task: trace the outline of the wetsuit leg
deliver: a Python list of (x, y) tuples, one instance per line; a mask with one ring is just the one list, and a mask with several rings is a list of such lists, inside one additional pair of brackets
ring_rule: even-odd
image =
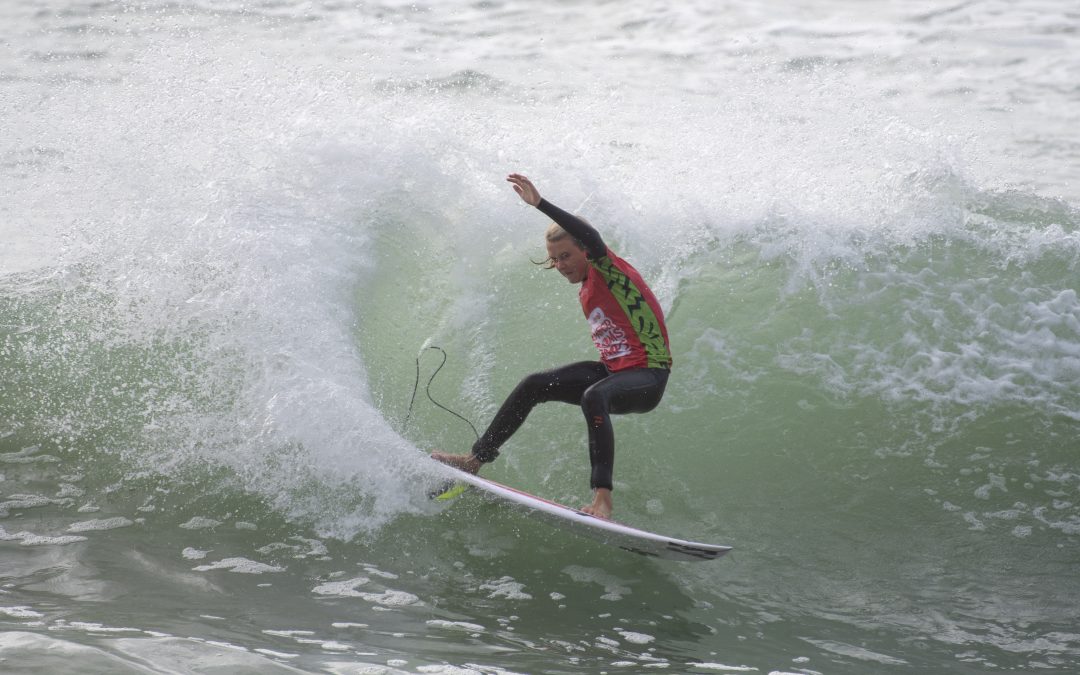
[(612, 482), (614, 451), (614, 437), (610, 418), (610, 414), (643, 413), (652, 410), (659, 404), (665, 390), (669, 373), (668, 369), (644, 368), (616, 372), (588, 387), (581, 399), (581, 404), (588, 426), (590, 462), (592, 466), (591, 487), (612, 489)]
[(587, 362), (574, 363), (554, 369), (528, 375), (521, 381), (502, 405), (487, 429), (473, 447), (472, 454), (485, 463), (493, 461), (499, 454), (499, 449), (519, 428), (533, 408), (541, 402), (558, 401), (575, 405), (580, 405), (584, 393), (589, 387), (609, 376), (605, 367), (599, 362)]

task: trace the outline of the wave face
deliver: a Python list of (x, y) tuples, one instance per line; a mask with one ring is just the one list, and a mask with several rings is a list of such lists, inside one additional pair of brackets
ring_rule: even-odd
[[(55, 649), (81, 653), (100, 672), (211, 654), (208, 644), (237, 646), (236, 667), (322, 671), (339, 663), (499, 672), (594, 672), (619, 666), (841, 672), (1071, 667), (1080, 663), (1073, 567), (1080, 528), (1080, 470), (1075, 451), (1080, 412), (1080, 195), (1075, 194), (1074, 90), (1076, 21), (1039, 2), (867, 19), (845, 3), (794, 8), (790, 23), (770, 22), (767, 2), (731, 8), (727, 24), (700, 7), (527, 8), (516, 3), (359, 7), (286, 3), (184, 3), (5, 10), (16, 49), (5, 54), (2, 172), (8, 186), (0, 287), (0, 554), (15, 570), (0, 602), (0, 620), (15, 624), (0, 650), (46, 667)], [(539, 267), (545, 218), (521, 204), (502, 178), (511, 170), (529, 174), (549, 200), (585, 215), (650, 282), (666, 311), (676, 364), (663, 405), (651, 414), (617, 419), (616, 516), (637, 526), (737, 547), (721, 564), (669, 567), (580, 541), (468, 497), (441, 508), (425, 497), (438, 478), (420, 451), (468, 448), (473, 430), (426, 399), (425, 392), (481, 428), (522, 374), (594, 355), (573, 286)], [(540, 407), (490, 469), (491, 477), (573, 505), (587, 498), (585, 431), (574, 408)], [(1003, 118), (1002, 92), (1039, 105)], [(565, 37), (537, 33), (534, 25), (564, 25)]]

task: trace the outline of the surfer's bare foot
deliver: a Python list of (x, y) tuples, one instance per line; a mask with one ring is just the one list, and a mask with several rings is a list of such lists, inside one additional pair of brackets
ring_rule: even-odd
[(594, 491), (594, 498), (591, 505), (583, 507), (581, 511), (592, 516), (608, 520), (610, 520), (613, 511), (612, 496), (611, 490), (604, 488), (596, 488)]
[(435, 460), (471, 474), (477, 474), (483, 463), (473, 455), (453, 455), (441, 452), (434, 452), (430, 455)]

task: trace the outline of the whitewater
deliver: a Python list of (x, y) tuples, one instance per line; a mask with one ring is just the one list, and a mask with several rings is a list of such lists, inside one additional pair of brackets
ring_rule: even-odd
[[(0, 7), (0, 671), (105, 673), (898, 673), (1073, 672), (1080, 667), (1080, 146), (1080, 14), (1070, 1), (894, 2), (572, 2), (122, 1), (39, 0)], [(467, 449), (523, 374), (595, 355), (573, 286), (541, 266), (545, 217), (521, 203), (503, 178), (525, 172), (551, 201), (586, 217), (650, 283), (667, 314), (675, 365), (662, 406), (648, 415), (616, 417), (615, 518), (636, 527), (735, 547), (723, 560), (690, 565), (647, 559), (573, 536), (469, 494), (443, 505), (426, 497), (440, 476), (424, 452)], [(537, 409), (486, 476), (572, 506), (588, 499), (588, 458), (579, 411), (554, 404)]]

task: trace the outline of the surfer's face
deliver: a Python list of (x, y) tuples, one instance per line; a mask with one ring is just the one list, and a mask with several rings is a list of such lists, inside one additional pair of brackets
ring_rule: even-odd
[(579, 247), (571, 237), (566, 237), (558, 241), (547, 241), (547, 250), (552, 262), (552, 266), (557, 270), (573, 284), (581, 283), (585, 279), (588, 269), (588, 262), (585, 250)]

